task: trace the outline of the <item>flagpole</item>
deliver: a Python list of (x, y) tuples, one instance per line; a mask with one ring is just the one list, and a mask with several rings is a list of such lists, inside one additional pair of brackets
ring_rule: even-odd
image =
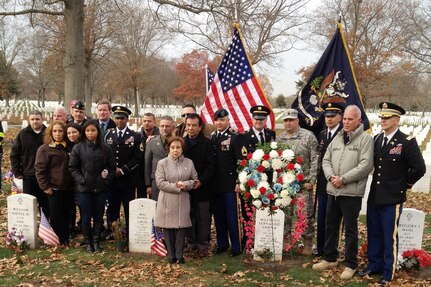
[(205, 88), (206, 86), (205, 93), (205, 98), (209, 90), (208, 81), (208, 66), (206, 63), (205, 68)]

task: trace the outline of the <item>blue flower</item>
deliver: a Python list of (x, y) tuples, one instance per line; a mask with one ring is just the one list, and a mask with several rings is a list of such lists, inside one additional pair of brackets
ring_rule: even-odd
[(283, 186), (279, 183), (275, 183), (273, 186), (274, 191), (279, 192), (281, 191)]
[(262, 203), (265, 204), (269, 204), (270, 202), (270, 200), (265, 196), (263, 197), (262, 198)]

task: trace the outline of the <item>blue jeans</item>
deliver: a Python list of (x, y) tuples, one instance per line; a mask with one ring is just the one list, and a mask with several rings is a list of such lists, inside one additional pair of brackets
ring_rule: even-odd
[(81, 208), (82, 224), (82, 228), (91, 228), (91, 219), (93, 219), (94, 226), (97, 224), (103, 225), (103, 219), (105, 203), (109, 192), (101, 192), (97, 193), (87, 192), (79, 192), (79, 199)]

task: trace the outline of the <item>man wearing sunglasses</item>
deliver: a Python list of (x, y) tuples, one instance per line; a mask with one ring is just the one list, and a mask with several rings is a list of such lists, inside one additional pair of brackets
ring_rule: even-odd
[[(181, 118), (182, 116), (182, 123), (178, 124), (175, 129), (175, 135), (181, 137), (186, 137), (187, 133), (186, 129), (186, 125), (185, 123), (188, 115), (197, 113), (195, 106), (191, 104), (185, 104), (182, 109)], [(210, 138), (213, 131), (217, 130), (216, 129), (213, 125), (205, 123), (203, 123), (202, 129), (202, 133), (203, 133), (205, 137)]]

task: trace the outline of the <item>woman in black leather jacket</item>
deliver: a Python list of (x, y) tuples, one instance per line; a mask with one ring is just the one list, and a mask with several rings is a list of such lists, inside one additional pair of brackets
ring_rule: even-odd
[[(70, 158), (69, 169), (74, 181), (76, 188), (79, 193), (79, 198), (82, 214), (82, 227), (87, 252), (100, 252), (100, 235), (103, 225), (103, 218), (105, 202), (108, 195), (108, 187), (113, 179), (115, 174), (115, 161), (114, 156), (110, 148), (102, 141), (100, 128), (96, 120), (90, 120), (85, 123), (82, 129), (81, 141), (75, 145), (72, 150)], [(93, 219), (93, 227), (91, 227), (91, 219)]]

